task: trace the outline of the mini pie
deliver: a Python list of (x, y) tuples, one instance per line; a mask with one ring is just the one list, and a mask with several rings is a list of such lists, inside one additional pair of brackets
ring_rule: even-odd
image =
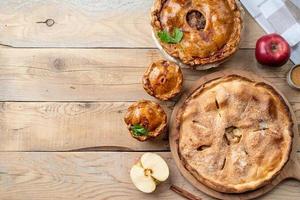
[[(125, 116), (124, 120), (132, 136), (136, 139), (140, 141), (145, 141), (151, 138), (154, 138), (161, 134), (165, 132), (167, 127), (167, 116), (163, 109), (162, 109), (160, 105), (154, 102), (146, 100), (141, 100), (137, 102), (136, 102), (129, 107)], [(133, 130), (133, 126), (137, 126), (135, 125), (141, 126), (147, 130), (147, 134), (143, 135), (138, 135), (134, 134)]]
[(183, 77), (180, 67), (178, 67), (175, 63), (166, 61), (165, 60), (161, 60), (151, 64), (145, 73), (143, 77), (143, 85), (148, 94), (157, 98), (157, 99), (164, 100), (168, 100), (175, 96), (180, 92), (182, 87)]
[[(209, 64), (216, 64), (220, 63), (237, 51), (242, 27), (242, 22), (241, 13), (239, 7), (234, 0), (155, 0), (151, 14), (151, 23), (155, 37), (159, 42), (165, 52), (169, 55), (183, 63), (193, 68), (201, 69), (199, 65), (203, 68)], [(171, 34), (176, 27), (183, 31), (184, 35), (182, 40), (176, 44), (165, 43), (160, 40), (157, 35), (160, 31), (166, 31)]]
[(255, 82), (246, 78), (236, 75), (230, 75), (222, 78), (218, 78), (204, 84), (196, 90), (188, 97), (180, 109), (177, 114), (177, 129), (179, 136), (179, 146), (178, 148), (179, 156), (185, 168), (199, 181), (217, 191), (228, 193), (239, 193), (256, 189), (263, 186), (272, 180), (282, 169), (288, 160), (291, 149), (293, 133), (292, 128), (293, 125), (289, 109), (280, 95), (270, 86), (262, 82)]

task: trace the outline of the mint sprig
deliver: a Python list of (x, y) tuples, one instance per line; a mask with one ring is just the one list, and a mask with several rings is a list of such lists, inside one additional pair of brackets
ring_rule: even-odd
[(148, 134), (148, 130), (141, 125), (137, 124), (132, 126), (131, 127), (130, 129), (131, 131), (134, 136), (147, 136)]
[(157, 33), (158, 36), (162, 42), (175, 44), (179, 43), (182, 39), (183, 37), (183, 33), (179, 28), (175, 28), (173, 31), (172, 35), (165, 30), (161, 31)]

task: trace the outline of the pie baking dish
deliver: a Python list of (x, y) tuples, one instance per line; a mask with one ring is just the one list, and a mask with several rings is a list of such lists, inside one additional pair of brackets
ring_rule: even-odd
[(178, 153), (182, 164), (191, 175), (197, 180), (203, 184), (217, 191), (227, 193), (240, 193), (257, 189), (272, 181), (280, 172), (288, 161), (291, 150), (293, 134), (293, 124), (288, 106), (280, 95), (269, 85), (263, 82), (258, 82), (251, 80), (239, 75), (228, 75), (223, 77), (219, 77), (203, 84), (192, 92), (181, 105), (176, 115), (176, 131), (178, 134)]
[[(242, 26), (242, 20), (241, 9), (235, 0), (188, 0), (184, 1), (180, 0), (155, 0), (151, 13), (151, 24), (153, 28), (153, 32), (154, 38), (158, 46), (168, 58), (179, 63), (179, 64), (184, 65), (201, 70), (217, 66), (219, 64), (234, 54), (237, 50), (239, 45)], [(161, 41), (158, 36), (158, 33), (165, 30), (171, 34), (175, 28), (179, 28), (184, 33), (182, 40), (178, 43), (166, 43)]]
[(148, 68), (144, 74), (143, 79), (143, 86), (149, 95), (156, 97), (157, 99), (165, 101), (170, 99), (174, 97), (178, 94), (179, 94), (182, 88), (183, 80), (183, 75), (179, 66), (175, 63), (169, 61), (163, 60), (158, 60), (160, 61), (153, 62)]

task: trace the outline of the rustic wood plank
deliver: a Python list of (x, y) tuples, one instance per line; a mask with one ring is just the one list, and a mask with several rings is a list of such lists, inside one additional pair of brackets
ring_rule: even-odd
[[(84, 151), (107, 150), (130, 151), (165, 151), (169, 150), (167, 135), (154, 141), (141, 143), (130, 137), (123, 120), (124, 115), (131, 102), (96, 102), (76, 103), (54, 102), (4, 102), (0, 104), (0, 139), (1, 143), (0, 147), (0, 151), (70, 151), (79, 150)], [(168, 114), (169, 118), (175, 103), (170, 102), (168, 103), (160, 103)], [(300, 103), (296, 103), (292, 105), (296, 113), (299, 124), (300, 122)]]
[[(167, 182), (160, 185), (155, 193), (151, 194), (144, 194), (138, 191), (133, 185), (130, 180), (129, 171), (132, 165), (142, 153), (106, 153), (102, 152), (86, 153), (80, 153), (76, 152), (72, 153), (12, 153), (0, 153), (0, 159), (6, 162), (0, 162), (0, 199), (7, 200), (42, 199), (46, 200), (55, 199), (60, 199), (71, 200), (76, 199), (80, 200), (91, 199), (115, 199), (113, 200), (124, 199), (183, 199), (168, 188), (171, 183), (175, 184), (183, 188), (204, 199), (212, 199), (194, 188), (180, 175), (170, 154), (171, 153), (160, 153), (166, 160), (170, 168), (170, 177)], [(288, 180), (278, 186), (272, 191), (260, 199), (272, 199), (276, 200), (287, 199), (294, 200), (299, 199), (300, 193), (300, 182), (292, 180)]]
[[(156, 46), (152, 40), (149, 15), (153, 0), (98, 0), (94, 1), (72, 0), (73, 1), (65, 0), (50, 0), (46, 1), (42, 0), (9, 0), (5, 1), (0, 1), (0, 44), (18, 47), (130, 47), (151, 48)], [(254, 47), (256, 39), (263, 34), (263, 31), (255, 22), (248, 13), (245, 16), (245, 29), (241, 44), (241, 48), (250, 48)], [(48, 19), (54, 20), (54, 24), (50, 27), (44, 22)], [(52, 22), (47, 24), (51, 25)]]
[[(0, 139), (1, 143), (0, 147), (0, 151), (63, 151), (80, 150), (84, 151), (91, 150), (115, 150), (136, 151), (141, 150), (145, 151), (149, 150), (154, 151), (154, 150), (163, 151), (169, 149), (167, 135), (154, 141), (141, 143), (131, 137), (123, 121), (123, 118), (130, 103), (115, 102), (89, 103), (40, 103), (4, 102), (0, 104)], [(170, 117), (171, 109), (166, 107), (173, 107), (173, 103), (165, 103), (164, 108)]]
[[(158, 50), (150, 49), (43, 49), (5, 49), (0, 49), (0, 101), (133, 101), (144, 98), (152, 98), (143, 91), (141, 83), (142, 76), (147, 66), (155, 60), (162, 58)], [(292, 89), (288, 86), (285, 80), (286, 73), (292, 65), (290, 62), (282, 68), (270, 69), (272, 68), (259, 68), (255, 60), (253, 50), (240, 50), (235, 56), (218, 69), (214, 69), (203, 72), (184, 69), (184, 73), (185, 87), (191, 85), (193, 81), (204, 75), (218, 70), (229, 69), (242, 69), (255, 71), (258, 74), (265, 77), (271, 82), (275, 84), (285, 94), (291, 102), (300, 102), (300, 92)]]

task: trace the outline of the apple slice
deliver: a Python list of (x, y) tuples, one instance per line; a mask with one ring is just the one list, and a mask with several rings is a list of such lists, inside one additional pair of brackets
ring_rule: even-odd
[(145, 193), (150, 193), (154, 191), (156, 187), (155, 181), (153, 179), (150, 175), (145, 173), (145, 169), (139, 164), (137, 164), (133, 166), (130, 172), (130, 176), (132, 181), (137, 188), (141, 191)]
[(138, 163), (134, 165), (131, 169), (130, 174), (131, 179), (134, 185), (141, 191), (145, 193), (150, 193), (154, 191), (159, 183), (165, 181), (169, 176), (169, 169), (167, 164), (159, 155), (152, 153), (146, 153), (144, 154), (143, 154)]

